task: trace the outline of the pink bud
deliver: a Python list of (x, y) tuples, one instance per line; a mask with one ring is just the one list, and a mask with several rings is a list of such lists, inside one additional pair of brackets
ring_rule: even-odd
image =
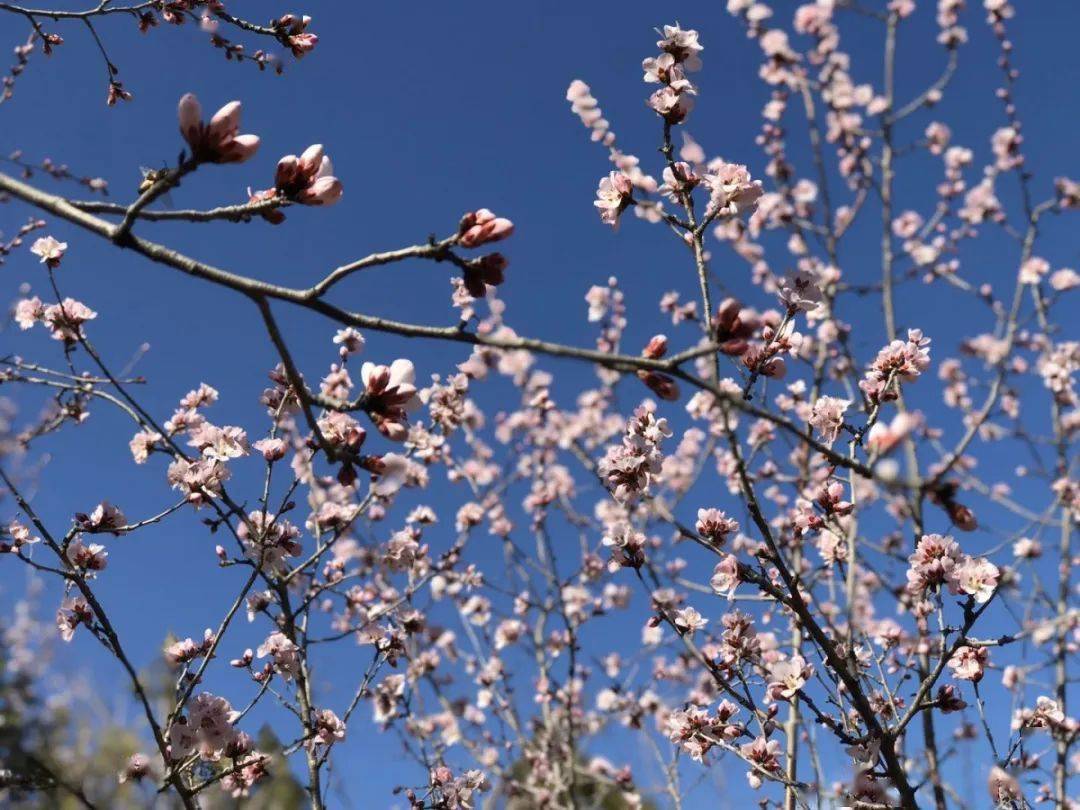
[(218, 162), (226, 163), (230, 162), (241, 163), (251, 158), (256, 152), (260, 143), (260, 137), (250, 134), (236, 136), (231, 140), (219, 158)]
[(311, 33), (304, 33), (295, 35), (289, 37), (289, 45), (294, 56), (299, 59), (314, 49), (318, 42), (318, 36)]
[(782, 379), (785, 377), (787, 371), (784, 359), (779, 357), (774, 357), (763, 364), (760, 370), (761, 375), (771, 378)]
[[(476, 247), (491, 242), (499, 241), (511, 235), (514, 229), (513, 223), (508, 219), (496, 217), (489, 209), (480, 209), (470, 216), (468, 214), (462, 223), (463, 232), (459, 243), (464, 247)], [(472, 225), (468, 224), (471, 219)]]
[(732, 298), (727, 298), (722, 302), (718, 308), (716, 317), (718, 329), (724, 332), (731, 330), (740, 314), (741, 306), (737, 300)]
[(389, 383), (390, 377), (390, 368), (384, 365), (374, 366), (367, 379), (366, 389), (369, 394), (379, 394), (383, 392)]
[(316, 176), (322, 167), (324, 155), (324, 147), (320, 144), (314, 144), (305, 149), (301, 155), (299, 161), (301, 170), (306, 174), (312, 177)]
[(300, 160), (294, 155), (287, 155), (279, 160), (275, 174), (275, 188), (286, 188), (296, 183), (301, 170)]
[(202, 112), (200, 103), (194, 94), (188, 93), (181, 97), (178, 107), (178, 115), (181, 134), (189, 144), (194, 145), (201, 127)]
[(677, 384), (671, 377), (656, 372), (640, 370), (637, 373), (642, 382), (659, 397), (663, 400), (668, 401), (674, 401), (678, 399), (680, 395), (679, 389)]
[(668, 346), (666, 335), (656, 335), (651, 339), (642, 352), (643, 356), (649, 359), (660, 359), (666, 354)]
[(947, 505), (946, 509), (955, 526), (962, 531), (974, 531), (978, 526), (978, 522), (972, 510), (964, 505), (952, 502)]
[(343, 187), (341, 183), (336, 177), (324, 176), (315, 180), (313, 184), (303, 191), (297, 200), (301, 203), (311, 205), (332, 205), (339, 201), (343, 194)]
[(213, 141), (223, 141), (238, 131), (240, 122), (241, 102), (234, 100), (221, 107), (212, 118), (209, 125), (209, 135)]
[(493, 221), (489, 236), (486, 241), (491, 242), (498, 241), (508, 237), (513, 233), (514, 227), (512, 222), (505, 218), (498, 218)]

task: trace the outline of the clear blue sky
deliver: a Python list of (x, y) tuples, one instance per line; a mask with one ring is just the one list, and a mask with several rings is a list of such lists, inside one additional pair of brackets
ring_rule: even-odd
[[(639, 62), (654, 51), (653, 27), (677, 20), (700, 31), (705, 50), (699, 102), (688, 129), (710, 154), (745, 163), (760, 177), (765, 163), (754, 143), (768, 90), (757, 81), (758, 50), (719, 3), (619, 3), (322, 3), (290, 10), (312, 13), (320, 42), (315, 52), (279, 77), (225, 62), (194, 27), (139, 35), (128, 21), (113, 20), (99, 30), (135, 101), (106, 109), (103, 67), (84, 29), (57, 26), (67, 41), (49, 61), (37, 54), (0, 113), (0, 149), (67, 162), (78, 173), (105, 176), (117, 201), (130, 200), (139, 179), (138, 167), (173, 160), (180, 146), (174, 107), (183, 92), (196, 92), (208, 112), (234, 97), (244, 101), (244, 130), (262, 136), (260, 154), (246, 165), (202, 169), (172, 194), (179, 207), (243, 202), (246, 187), (267, 187), (278, 157), (322, 141), (346, 187), (343, 203), (329, 210), (290, 210), (286, 225), (154, 227), (143, 232), (197, 257), (268, 280), (304, 287), (345, 260), (449, 232), (463, 212), (483, 205), (514, 220), (518, 231), (504, 249), (512, 261), (501, 293), (518, 332), (588, 346), (595, 338), (584, 321), (583, 293), (614, 273), (624, 282), (631, 321), (627, 346), (634, 347), (656, 331), (670, 331), (655, 304), (665, 289), (693, 296), (696, 287), (683, 252), (657, 229), (630, 219), (616, 236), (599, 224), (591, 203), (597, 181), (609, 164), (570, 111), (563, 95), (571, 78), (588, 81), (626, 150), (637, 153), (656, 176), (657, 120), (644, 106)], [(141, 401), (163, 419), (185, 392), (203, 380), (222, 391), (214, 420), (257, 429), (263, 424), (257, 400), (275, 358), (251, 303), (128, 255), (59, 222), (47, 231), (72, 244), (61, 274), (64, 290), (100, 312), (89, 333), (117, 366), (150, 343), (137, 369), (151, 380)], [(159, 648), (163, 629), (194, 636), (220, 616), (241, 575), (213, 568), (213, 541), (190, 515), (132, 538), (115, 540), (101, 590), (138, 662), (147, 663)], [(1018, 103), (1027, 126), (1025, 150), (1043, 197), (1055, 174), (1080, 174), (1076, 116), (1080, 63), (1075, 53), (1080, 6), (1064, 0), (1021, 5), (1011, 29), (1022, 74)], [(51, 454), (34, 501), (55, 527), (107, 497), (133, 516), (149, 515), (173, 501), (160, 473), (133, 466), (125, 444), (132, 428), (118, 415), (99, 408), (87, 426), (43, 447)], [(1002, 124), (992, 43), (979, 7), (965, 13), (973, 41), (962, 53), (960, 71), (938, 115), (985, 165), (992, 131)], [(365, 273), (340, 287), (338, 300), (358, 311), (444, 326), (452, 322), (446, 267), (418, 263)], [(417, 770), (404, 766), (394, 737), (375, 734), (361, 709), (336, 772), (351, 805), (389, 806), (392, 786), (417, 779)], [(898, 304), (901, 327), (937, 323), (933, 345), (951, 354), (981, 312), (942, 287), (902, 289)], [(933, 3), (925, 0), (900, 36), (898, 97), (908, 99), (939, 74), (945, 57), (934, 41)], [(284, 330), (310, 379), (331, 361), (332, 326), (313, 317), (282, 313)], [(405, 354), (416, 360), (421, 380), (462, 358), (462, 351), (370, 335), (365, 358), (386, 361)], [(855, 19), (847, 42), (858, 79), (880, 83), (881, 44), (872, 21)], [(980, 280), (1012, 285), (1016, 252), (1003, 240), (991, 240), (965, 258)], [(855, 283), (879, 278), (875, 232), (856, 236), (843, 255), (844, 274)], [(0, 286), (7, 302), (24, 280), (44, 296), (45, 279), (34, 258), (22, 251), (0, 268)], [(117, 686), (116, 669), (83, 639), (58, 666), (88, 670), (108, 695)], [(368, 654), (351, 652), (317, 677), (331, 705), (341, 705), (350, 670), (358, 676)], [(743, 263), (716, 246), (714, 268), (732, 291), (761, 306)], [(1055, 268), (1080, 264), (1076, 241), (1056, 222), (1039, 249)], [(899, 183), (900, 206), (930, 211), (938, 168)], [(845, 316), (861, 326), (854, 351), (867, 360), (884, 339), (875, 306)], [(45, 360), (57, 357), (54, 344), (7, 329), (0, 333), (2, 349)], [(568, 398), (589, 376), (588, 369), (554, 362), (558, 392)], [(9, 607), (23, 575), (10, 564), (0, 570), (0, 606)], [(229, 10), (256, 20), (290, 8), (236, 1)], [(0, 47), (10, 48), (25, 38), (23, 23), (0, 17)], [(710, 777), (735, 786), (731, 807), (745, 786), (741, 768), (716, 768)], [(0, 208), (0, 228), (12, 233), (28, 212), (13, 204)], [(899, 138), (918, 138), (930, 116), (916, 116)], [(229, 645), (224, 657), (260, 639), (253, 633)], [(998, 538), (983, 530), (973, 542), (988, 549)], [(777, 2), (778, 14), (789, 15), (796, 5)], [(805, 158), (804, 146), (793, 138), (795, 159)], [(1009, 471), (1019, 459), (1005, 457), (1001, 469)]]

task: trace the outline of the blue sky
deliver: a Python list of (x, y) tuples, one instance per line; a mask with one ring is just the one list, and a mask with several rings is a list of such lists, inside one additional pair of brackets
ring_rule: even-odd
[[(244, 102), (244, 131), (261, 135), (260, 154), (246, 165), (202, 169), (171, 194), (179, 207), (243, 202), (246, 187), (268, 187), (277, 157), (321, 141), (345, 185), (345, 200), (333, 209), (289, 210), (287, 224), (160, 226), (140, 232), (223, 267), (293, 286), (307, 286), (343, 261), (449, 232), (464, 211), (484, 206), (514, 220), (518, 230), (504, 248), (511, 261), (501, 295), (518, 333), (591, 346), (582, 295), (614, 273), (627, 291), (630, 349), (669, 327), (655, 306), (661, 292), (674, 288), (691, 298), (697, 288), (682, 250), (657, 230), (630, 219), (616, 236), (599, 224), (591, 203), (597, 180), (609, 167), (569, 109), (563, 94), (572, 78), (588, 81), (626, 151), (636, 153), (656, 177), (657, 120), (644, 106), (639, 62), (654, 51), (653, 27), (676, 20), (699, 30), (705, 47), (700, 99), (687, 128), (709, 153), (747, 164), (760, 177), (765, 163), (754, 143), (767, 90), (757, 79), (758, 50), (719, 3), (619, 3), (326, 4), (306, 9), (321, 40), (316, 52), (278, 77), (224, 61), (194, 27), (139, 34), (128, 21), (112, 20), (99, 30), (134, 102), (106, 109), (103, 68), (85, 30), (56, 26), (67, 42), (47, 61), (37, 54), (0, 113), (0, 152), (21, 148), (29, 160), (49, 156), (78, 172), (108, 178), (115, 200), (132, 198), (140, 166), (172, 161), (180, 147), (174, 105), (183, 92), (196, 92), (208, 112), (236, 97)], [(203, 380), (222, 391), (214, 420), (260, 428), (258, 399), (274, 357), (252, 304), (148, 263), (56, 222), (47, 231), (72, 244), (61, 274), (62, 289), (100, 312), (90, 335), (117, 367), (149, 344), (136, 369), (150, 379), (141, 402), (164, 419), (185, 392)], [(160, 645), (162, 628), (193, 636), (218, 618), (241, 575), (213, 569), (213, 542), (191, 515), (116, 542), (100, 588), (137, 660), (147, 663)], [(1026, 126), (1026, 153), (1042, 199), (1056, 174), (1078, 174), (1076, 109), (1080, 64), (1074, 52), (1080, 6), (1064, 0), (1023, 6), (1010, 27), (1022, 73), (1017, 100)], [(48, 444), (35, 502), (54, 526), (108, 497), (132, 516), (148, 515), (173, 502), (160, 474), (133, 466), (125, 443), (132, 430), (119, 415), (100, 408), (86, 427)], [(939, 113), (914, 116), (898, 138), (913, 141), (932, 117), (948, 121), (956, 142), (975, 149), (977, 166), (987, 163), (990, 133), (1002, 124), (992, 41), (976, 7), (965, 14), (972, 39)], [(363, 273), (339, 287), (337, 300), (357, 311), (436, 325), (452, 324), (447, 267), (418, 263)], [(350, 797), (384, 795), (417, 772), (403, 766), (393, 738), (369, 734), (364, 710), (337, 774)], [(934, 346), (952, 354), (960, 337), (990, 328), (979, 308), (939, 287), (906, 286), (897, 298), (900, 327), (935, 323)], [(899, 99), (911, 98), (940, 72), (945, 56), (934, 41), (933, 4), (925, 0), (899, 38)], [(331, 324), (279, 309), (289, 342), (311, 379), (332, 360)], [(421, 380), (463, 358), (462, 351), (369, 334), (366, 359), (414, 358)], [(975, 277), (1011, 289), (1016, 263), (1014, 246), (995, 236), (964, 256)], [(880, 83), (881, 44), (872, 20), (844, 17), (856, 78)], [(939, 167), (915, 157), (911, 174), (898, 182), (899, 207), (931, 211)], [(857, 284), (879, 278), (874, 228), (854, 235), (842, 256), (845, 275)], [(43, 293), (46, 278), (25, 250), (0, 267), (0, 288), (10, 301), (22, 281)], [(1077, 244), (1060, 221), (1051, 223), (1039, 250), (1055, 268), (1080, 264)], [(730, 290), (761, 306), (743, 263), (716, 245), (713, 268)], [(876, 304), (844, 315), (860, 327), (853, 349), (866, 360), (885, 339)], [(56, 362), (56, 347), (39, 335), (18, 335), (10, 328), (0, 333), (2, 349)], [(92, 662), (90, 672), (108, 691), (117, 673), (87, 644), (78, 642), (65, 666)], [(591, 378), (583, 367), (545, 360), (566, 400)], [(23, 573), (0, 568), (0, 605), (9, 605)], [(13, 204), (0, 208), (2, 230), (12, 233), (29, 212)], [(23, 24), (3, 17), (0, 47), (23, 41)], [(268, 14), (264, 3), (235, 2), (229, 10), (259, 20)], [(334, 667), (366, 667), (367, 655), (353, 653)], [(715, 772), (742, 790), (742, 770)], [(1006, 453), (999, 461), (1004, 476), (1019, 459)], [(998, 540), (985, 530), (976, 539), (986, 549)], [(805, 159), (805, 146), (793, 136), (795, 160)], [(940, 407), (930, 398), (916, 403), (932, 414)], [(778, 2), (778, 14), (788, 15), (796, 5)], [(951, 413), (942, 424), (959, 430)], [(1002, 199), (1016, 202), (1010, 185)]]

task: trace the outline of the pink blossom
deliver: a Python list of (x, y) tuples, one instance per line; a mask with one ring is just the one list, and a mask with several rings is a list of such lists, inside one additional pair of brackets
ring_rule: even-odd
[(949, 578), (950, 592), (955, 593), (963, 593), (972, 596), (978, 604), (985, 603), (990, 599), (996, 589), (1000, 572), (998, 568), (986, 559), (982, 558), (965, 557), (961, 563), (953, 568)]
[(911, 328), (908, 332), (908, 341), (895, 340), (880, 351), (859, 385), (866, 395), (874, 401), (883, 401), (895, 398), (895, 390), (901, 381), (914, 381), (930, 366), (929, 347), (931, 340), (924, 337), (921, 330)]
[(322, 744), (328, 746), (345, 738), (346, 734), (346, 726), (331, 709), (322, 709), (317, 712), (315, 717), (316, 739)]
[(365, 409), (381, 433), (394, 440), (400, 441), (405, 437), (408, 414), (418, 409), (421, 404), (414, 384), (415, 370), (412, 361), (397, 358), (389, 367), (366, 362), (361, 367), (361, 379), (365, 390), (364, 399)]
[(196, 642), (190, 637), (175, 642), (165, 647), (164, 656), (167, 663), (174, 668), (190, 662), (196, 658), (207, 654), (215, 641), (215, 636), (208, 627), (201, 642)]
[(710, 586), (715, 593), (732, 597), (739, 582), (739, 565), (737, 557), (732, 554), (726, 554), (716, 566), (710, 579)]
[(33, 536), (27, 527), (15, 521), (11, 521), (7, 527), (7, 536), (5, 537), (1, 528), (0, 531), (0, 553), (9, 553), (13, 551), (18, 551), (25, 546), (35, 544), (41, 541), (40, 537)]
[(65, 556), (73, 567), (87, 572), (104, 570), (107, 565), (107, 559), (108, 553), (103, 545), (94, 543), (88, 545), (83, 542), (81, 538), (76, 538), (68, 546)]
[(58, 267), (69, 245), (65, 242), (60, 242), (50, 235), (36, 240), (30, 248), (31, 252), (39, 257), (41, 263), (44, 263), (53, 268)]
[(658, 477), (662, 469), (660, 445), (663, 439), (672, 435), (665, 419), (656, 419), (653, 413), (644, 409), (638, 409), (633, 418), (628, 421), (626, 433), (621, 445), (610, 447), (597, 468), (616, 500), (626, 504), (633, 503), (648, 490), (651, 482)]
[(136, 433), (129, 443), (129, 447), (136, 464), (144, 464), (158, 442), (162, 440), (164, 436), (154, 431), (147, 430)]
[(892, 230), (895, 235), (902, 239), (910, 239), (914, 237), (923, 223), (922, 217), (916, 211), (905, 211), (893, 220), (892, 226)]
[(63, 641), (68, 642), (72, 640), (75, 631), (80, 624), (90, 626), (93, 621), (93, 614), (84, 598), (78, 595), (65, 597), (56, 614), (56, 625)]
[(74, 343), (84, 336), (82, 324), (97, 317), (97, 313), (75, 299), (65, 298), (62, 303), (50, 305), (45, 307), (42, 314), (42, 320), (50, 330), (53, 338), (68, 343)]
[(669, 123), (674, 124), (681, 123), (693, 108), (694, 100), (688, 93), (680, 92), (672, 87), (666, 85), (653, 93), (648, 100), (648, 106)]
[(655, 58), (648, 58), (643, 61), (644, 79), (647, 83), (660, 83), (668, 86), (677, 92), (687, 92), (692, 94), (696, 92), (694, 86), (686, 79), (683, 67), (677, 63), (675, 57), (671, 54), (666, 52)]
[(998, 806), (1012, 804), (1022, 796), (1022, 789), (1017, 778), (995, 764), (991, 769), (988, 779), (987, 788), (992, 801)]
[(626, 525), (621, 525), (605, 533), (602, 539), (602, 544), (612, 550), (612, 570), (616, 570), (620, 567), (638, 568), (645, 562), (644, 549), (646, 542), (645, 535)]
[(578, 116), (584, 126), (591, 130), (591, 141), (598, 142), (609, 148), (613, 148), (616, 138), (615, 133), (610, 130), (610, 124), (604, 117), (597, 100), (591, 93), (589, 86), (579, 79), (574, 79), (569, 86), (566, 95), (566, 100), (571, 102), (571, 111)]
[[(780, 768), (779, 756), (780, 752), (780, 743), (775, 740), (758, 737), (751, 742), (740, 745), (740, 752), (744, 759), (761, 769), (769, 773), (779, 772)], [(757, 789), (763, 784), (762, 776), (756, 769), (749, 769), (746, 774), (748, 782), (752, 788)]]
[(799, 33), (815, 35), (819, 35), (825, 31), (832, 15), (832, 5), (815, 2), (810, 2), (797, 7), (793, 20), (793, 28)]
[(954, 570), (960, 563), (962, 558), (959, 546), (952, 537), (935, 534), (923, 535), (917, 544), (915, 552), (909, 557), (909, 568), (907, 574), (908, 588), (914, 592), (920, 593), (929, 587), (938, 586), (952, 580)]
[(188, 709), (188, 725), (195, 732), (197, 740), (201, 747), (204, 758), (211, 759), (210, 752), (219, 752), (230, 743), (237, 733), (232, 724), (236, 715), (228, 701), (222, 697), (203, 692), (195, 696)]
[(1071, 179), (1067, 177), (1059, 177), (1055, 179), (1055, 188), (1057, 195), (1058, 204), (1061, 209), (1075, 209), (1080, 208), (1080, 182)]
[(821, 439), (830, 446), (835, 442), (844, 424), (844, 414), (851, 404), (850, 400), (829, 396), (821, 396), (813, 404), (809, 422), (818, 432)]
[(286, 557), (296, 557), (302, 553), (302, 547), (298, 540), (301, 534), (300, 529), (284, 518), (257, 509), (248, 513), (247, 521), (242, 521), (237, 529), (237, 537), (243, 543), (247, 557), (267, 571), (276, 570), (281, 571), (287, 569)]
[(971, 224), (977, 224), (997, 218), (1001, 215), (1001, 203), (995, 195), (993, 178), (987, 177), (968, 192), (965, 197), (963, 206), (959, 212), (962, 219)]
[(1014, 127), (1002, 127), (995, 132), (992, 138), (992, 150), (996, 159), (996, 167), (1001, 171), (1007, 171), (1022, 164), (1024, 159), (1018, 151), (1023, 138)]
[(675, 611), (674, 617), (674, 623), (681, 631), (689, 635), (693, 635), (698, 630), (704, 627), (708, 622), (694, 607), (688, 607)]
[(199, 450), (204, 458), (217, 461), (225, 462), (248, 454), (250, 447), (245, 431), (238, 427), (232, 426), (217, 427), (208, 423), (204, 423), (196, 428), (190, 435), (189, 444)]
[(985, 666), (988, 660), (988, 650), (984, 647), (961, 646), (953, 653), (948, 662), (948, 666), (953, 669), (953, 676), (959, 680), (969, 680), (975, 682), (980, 681), (983, 677)]
[(633, 186), (629, 177), (621, 172), (613, 172), (600, 180), (594, 205), (599, 211), (602, 222), (617, 228), (620, 214), (633, 202), (631, 194)]
[(1062, 292), (1074, 289), (1080, 286), (1080, 273), (1071, 268), (1063, 268), (1054, 272), (1050, 277), (1050, 285), (1052, 289), (1058, 292)]
[(81, 513), (76, 513), (76, 523), (81, 531), (88, 533), (111, 533), (118, 536), (127, 532), (125, 528), (127, 521), (122, 511), (107, 501), (103, 501), (88, 515)]
[(710, 193), (710, 198), (705, 214), (708, 218), (733, 216), (751, 212), (764, 192), (760, 181), (753, 180), (746, 166), (722, 161), (713, 161), (701, 180)]
[(925, 130), (925, 134), (928, 144), (928, 149), (931, 154), (938, 155), (942, 154), (949, 143), (952, 134), (950, 128), (942, 122), (933, 121), (929, 124)]
[(341, 352), (343, 357), (347, 355), (357, 354), (361, 352), (365, 345), (365, 340), (362, 334), (352, 327), (346, 327), (337, 331), (333, 339), (334, 344), (341, 346)]
[(717, 546), (723, 545), (729, 536), (739, 530), (739, 523), (726, 515), (726, 513), (714, 508), (698, 509), (697, 516), (696, 529), (699, 534), (711, 543)]
[(45, 309), (40, 298), (35, 297), (20, 299), (17, 303), (14, 310), (14, 319), (21, 330), (28, 330), (44, 318), (45, 313)]
[(300, 661), (299, 648), (281, 632), (274, 632), (268, 636), (264, 643), (256, 651), (258, 658), (270, 657), (275, 670), (288, 680), (293, 678), (299, 673)]
[(680, 63), (689, 71), (696, 71), (701, 69), (701, 61), (698, 55), (704, 48), (699, 42), (699, 35), (697, 31), (692, 29), (682, 29), (677, 25), (664, 25), (662, 31), (663, 38), (657, 42), (657, 47), (663, 51), (672, 55), (676, 62)]
[(813, 674), (813, 668), (800, 655), (796, 654), (789, 659), (777, 661), (768, 668), (768, 695), (770, 700), (791, 700), (806, 684)]
[(170, 485), (185, 494), (189, 502), (198, 507), (206, 503), (209, 499), (220, 497), (222, 485), (231, 475), (226, 465), (217, 460), (203, 459), (192, 462), (178, 459), (170, 464), (167, 475)]
[(1027, 259), (1021, 266), (1019, 276), (1020, 282), (1024, 284), (1038, 284), (1044, 276), (1048, 274), (1050, 270), (1050, 265), (1043, 257), (1034, 256)]

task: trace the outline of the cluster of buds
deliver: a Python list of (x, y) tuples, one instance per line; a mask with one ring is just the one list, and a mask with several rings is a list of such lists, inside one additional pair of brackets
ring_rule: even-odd
[(307, 205), (331, 205), (339, 201), (343, 193), (343, 185), (333, 174), (333, 165), (320, 143), (309, 147), (298, 157), (288, 154), (279, 161), (275, 175), (275, 189), (279, 195), (296, 202)]
[(299, 16), (289, 13), (271, 21), (270, 26), (274, 31), (277, 38), (282, 44), (289, 48), (295, 58), (299, 59), (314, 49), (318, 42), (317, 35), (307, 32), (307, 28), (311, 21), (311, 17), (307, 15)]
[(503, 254), (496, 252), (465, 262), (463, 266), (463, 284), (466, 291), (474, 298), (481, 298), (485, 296), (488, 286), (498, 286), (505, 280), (504, 271), (509, 262)]
[(833, 481), (822, 486), (816, 497), (816, 501), (827, 515), (844, 516), (851, 514), (854, 509), (854, 503), (844, 499), (845, 490), (842, 483), (838, 481)]
[(508, 237), (513, 233), (514, 227), (512, 222), (506, 218), (498, 217), (488, 209), (484, 208), (467, 213), (459, 223), (458, 242), (462, 247), (471, 248), (498, 241)]
[(246, 161), (254, 155), (260, 143), (259, 137), (251, 134), (239, 134), (241, 104), (238, 100), (230, 102), (218, 110), (207, 125), (202, 119), (202, 108), (195, 95), (187, 93), (180, 100), (178, 110), (180, 131), (191, 150), (193, 160), (200, 162), (223, 163), (237, 163)]
[[(465, 214), (460, 221), (457, 236), (457, 244), (466, 248), (473, 248), (490, 243), (500, 241), (511, 236), (515, 227), (510, 220), (496, 215), (488, 209), (483, 208)], [(474, 298), (483, 298), (486, 294), (488, 286), (499, 286), (504, 280), (504, 272), (509, 262), (503, 254), (496, 252), (462, 262), (459, 265), (463, 271), (463, 287)]]
[(782, 379), (787, 373), (786, 363), (782, 355), (797, 350), (799, 335), (794, 334), (790, 320), (783, 324), (777, 322), (778, 318), (769, 323), (764, 323), (761, 328), (761, 335), (764, 341), (761, 345), (751, 346), (742, 355), (742, 364), (753, 373), (770, 378)]
[[(343, 186), (340, 180), (333, 175), (333, 165), (321, 144), (314, 144), (306, 149), (299, 157), (289, 154), (280, 159), (276, 169), (273, 188), (249, 194), (251, 204), (269, 200), (282, 199), (303, 205), (316, 206), (326, 206), (336, 204), (343, 196)], [(277, 208), (261, 212), (262, 217), (275, 225), (285, 220), (285, 215)]]
[(741, 356), (749, 349), (749, 339), (757, 330), (759, 324), (756, 317), (751, 317), (744, 313), (739, 302), (731, 297), (721, 302), (711, 324), (718, 349), (721, 353), (731, 356)]

